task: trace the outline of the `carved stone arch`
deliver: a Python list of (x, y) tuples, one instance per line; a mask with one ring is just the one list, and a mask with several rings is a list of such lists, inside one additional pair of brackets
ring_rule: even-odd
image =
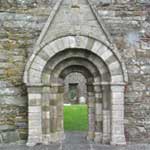
[[(87, 37), (84, 37), (80, 36), (80, 39), (82, 42), (79, 46), (77, 42), (76, 41), (76, 37), (74, 36), (67, 36), (69, 37), (64, 37), (54, 41), (48, 44), (35, 54), (33, 54), (29, 60), (29, 61), (26, 66), (24, 80), (25, 83), (31, 83), (35, 81), (37, 83), (41, 84), (41, 78), (42, 72), (48, 60), (50, 60), (53, 56), (59, 52), (63, 51), (65, 49), (71, 48), (75, 48), (84, 49), (92, 52), (96, 55), (100, 57), (100, 58), (107, 66), (111, 75), (111, 81), (115, 83), (116, 82), (120, 83), (127, 82), (127, 72), (125, 69), (124, 65), (122, 66), (123, 63), (112, 50), (111, 48), (106, 47), (106, 46), (101, 44), (100, 42), (96, 40), (90, 45), (90, 49), (89, 50), (88, 45), (91, 39), (92, 41), (94, 40)], [(33, 69), (31, 68), (37, 68), (36, 72), (34, 69)], [(38, 70), (39, 68), (42, 70)], [(37, 76), (34, 75), (36, 74)], [(32, 78), (33, 75), (33, 80)], [(44, 56), (44, 60), (43, 58)]]
[(100, 81), (100, 76), (98, 71), (96, 67), (87, 61), (86, 61), (83, 59), (81, 59), (77, 58), (79, 59), (70, 58), (72, 59), (68, 59), (61, 62), (56, 66), (51, 75), (51, 81), (53, 80), (52, 77), (53, 79), (55, 75), (55, 78), (59, 78), (60, 75), (62, 71), (66, 68), (73, 66), (80, 66), (85, 68), (90, 72), (95, 80), (94, 80), (96, 83), (95, 79), (96, 81), (97, 79), (100, 83), (101, 79)]
[(80, 73), (87, 79), (87, 83), (89, 83), (90, 84), (94, 82), (93, 76), (89, 70), (82, 66), (75, 65), (73, 66), (69, 66), (60, 72), (60, 73), (59, 77), (63, 79), (64, 80), (66, 76), (72, 73), (77, 73), (75, 72)]
[[(95, 82), (91, 85), (93, 90), (89, 92), (89, 99), (95, 99), (95, 114), (94, 114), (96, 125), (92, 128), (92, 132), (89, 133), (89, 138), (97, 142), (102, 143), (121, 144), (125, 144), (124, 127), (124, 91), (125, 85), (127, 81), (127, 73), (125, 69), (124, 64), (118, 55), (112, 48), (103, 44), (99, 41), (89, 37), (82, 36), (78, 36), (78, 40), (75, 36), (65, 36), (37, 48), (40, 49), (33, 54), (27, 63), (24, 75), (24, 82), (27, 86), (28, 90), (29, 108), (29, 131), (28, 144), (33, 145), (40, 142), (42, 143), (59, 142), (64, 139), (63, 124), (62, 117), (60, 119), (59, 116), (62, 116), (63, 109), (62, 110), (63, 102), (63, 84), (59, 83), (50, 84), (50, 85), (42, 82), (42, 77), (45, 73), (45, 69), (48, 63), (54, 56), (67, 49), (74, 49), (72, 50), (80, 49), (84, 50), (88, 53), (92, 53), (102, 61), (110, 74), (110, 82)], [(110, 101), (109, 107), (104, 101)], [(98, 68), (99, 64), (98, 62), (96, 66)], [(53, 113), (58, 111), (58, 113)], [(83, 59), (85, 58), (81, 57)], [(102, 74), (99, 75), (102, 76)]]
[[(91, 63), (99, 70), (101, 78), (101, 81), (105, 82), (107, 82), (105, 81), (110, 82), (110, 75), (109, 71), (107, 67), (101, 59), (99, 59), (99, 57), (95, 55), (91, 52), (87, 52), (86, 50), (80, 49), (67, 49), (69, 50), (65, 50), (52, 57), (53, 58), (49, 61), (48, 62), (45, 67), (43, 72), (44, 78), (43, 76), (42, 78), (42, 82), (47, 83), (49, 83), (49, 81), (48, 81), (50, 77), (51, 71), (55, 69), (53, 68), (59, 63), (63, 63), (61, 62), (67, 59), (81, 59), (83, 62), (83, 60), (87, 61)], [(46, 79), (47, 79), (47, 81), (43, 81), (43, 78)]]

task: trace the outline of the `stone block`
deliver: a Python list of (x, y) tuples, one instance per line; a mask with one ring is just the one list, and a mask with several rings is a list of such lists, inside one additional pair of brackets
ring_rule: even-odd
[(38, 117), (36, 120), (35, 118), (31, 120), (31, 118), (28, 123), (31, 131), (31, 128), (35, 128), (33, 127), (38, 128), (39, 128), (40, 123), (41, 125), (41, 120), (38, 120)]
[(112, 135), (111, 138), (111, 143), (109, 144), (114, 145), (125, 145), (126, 143), (124, 135)]
[(98, 115), (102, 115), (102, 104), (100, 103), (96, 103), (96, 114)]
[(29, 86), (28, 89), (28, 93), (35, 94), (41, 94), (43, 92), (41, 92), (43, 88), (43, 86)]
[(101, 122), (103, 119), (102, 115), (95, 115), (95, 117), (96, 121)]
[[(47, 62), (48, 60), (49, 62), (49, 56), (46, 52), (42, 50), (39, 54), (39, 57), (43, 59), (43, 60)], [(41, 63), (40, 62), (40, 64), (41, 64)], [(44, 63), (43, 64), (44, 66)]]
[(65, 45), (64, 44), (62, 39), (59, 39), (58, 42), (60, 44), (57, 44), (57, 47), (59, 51), (66, 49)]
[(50, 132), (50, 120), (46, 118), (43, 118), (42, 123), (42, 134), (49, 134)]
[(47, 62), (45, 60), (38, 56), (37, 55), (34, 61), (35, 62), (41, 65), (41, 66), (45, 66), (45, 65)]
[(0, 125), (0, 129), (1, 133), (3, 131), (10, 131), (15, 130), (16, 127), (13, 125)]
[(28, 96), (29, 100), (40, 100), (42, 98), (41, 94), (37, 94), (39, 93), (35, 94), (31, 93), (33, 94), (29, 93)]
[[(111, 98), (117, 99), (121, 99), (121, 101), (123, 97), (124, 99), (124, 93), (119, 91), (120, 89), (118, 87), (118, 92), (113, 92), (111, 96), (113, 97)], [(117, 89), (116, 88), (116, 90), (117, 90)]]
[(95, 135), (94, 132), (90, 132), (90, 130), (88, 133), (87, 140), (93, 140)]
[(100, 132), (95, 132), (95, 136), (94, 141), (96, 143), (101, 143), (102, 141), (102, 133)]
[(40, 100), (34, 99), (29, 99), (28, 102), (29, 105), (32, 106), (40, 106), (41, 104), (41, 98)]
[(72, 48), (76, 47), (76, 39), (74, 37), (70, 36), (69, 39), (69, 47)]
[(2, 132), (1, 135), (3, 144), (4, 143), (15, 143), (15, 142), (20, 140), (19, 133), (16, 131), (12, 131), (8, 132)]
[(112, 93), (122, 93), (120, 92), (124, 93), (125, 86), (123, 85), (115, 85), (115, 84), (111, 86), (111, 89)]
[(32, 135), (32, 137), (36, 136), (40, 136), (42, 132), (41, 130), (41, 126), (33, 126), (29, 128), (29, 136), (31, 137)]
[(110, 70), (114, 70), (115, 69), (120, 68), (120, 64), (116, 61), (115, 61), (110, 64), (109, 65)]
[(40, 113), (41, 111), (41, 106), (29, 106), (28, 108), (28, 112), (33, 113), (31, 112), (36, 113)]
[(52, 46), (48, 45), (44, 47), (43, 50), (49, 57), (50, 59), (55, 53), (51, 47)]
[(112, 83), (118, 83), (116, 82), (120, 83), (118, 82), (123, 82), (123, 76), (121, 75), (116, 75), (111, 77)]
[(94, 42), (94, 40), (92, 39), (88, 39), (87, 43), (86, 48), (90, 50), (92, 49)]
[(32, 65), (32, 68), (39, 71), (43, 71), (44, 65), (45, 64), (40, 64), (36, 62), (35, 61)]
[(150, 4), (149, 0), (138, 0), (136, 1), (142, 4), (145, 3), (146, 4)]
[(115, 105), (115, 104), (111, 106), (112, 108), (112, 110), (116, 111), (120, 111), (124, 112), (124, 108), (125, 106), (120, 104), (116, 105), (118, 104)]
[(67, 47), (65, 48), (69, 47), (69, 39), (66, 37), (65, 36), (62, 40), (64, 45), (64, 47)]
[(94, 91), (98, 93), (101, 93), (102, 90), (100, 86), (98, 85), (94, 85)]
[(102, 93), (95, 93), (95, 96), (96, 102), (101, 102), (102, 98)]
[(39, 84), (41, 83), (41, 72), (31, 69), (30, 70), (30, 80), (29, 78), (30, 83), (33, 83), (36, 84), (34, 83)]
[(43, 117), (41, 118), (50, 119), (50, 112), (48, 111), (46, 111), (42, 113), (42, 114)]
[(91, 50), (92, 52), (97, 53), (98, 50), (102, 48), (102, 46), (99, 42), (95, 41)]
[(115, 118), (119, 118), (116, 120), (122, 120), (124, 117), (124, 111), (114, 110), (116, 111), (112, 110), (112, 119)]
[(120, 98), (113, 98), (111, 102), (113, 106), (114, 105), (124, 105), (124, 99), (122, 98), (118, 99)]
[(0, 97), (0, 104), (12, 105), (19, 106), (27, 106), (27, 97), (25, 96), (18, 96), (20, 95), (12, 96), (14, 95), (10, 96), (4, 96), (6, 95)]
[(110, 58), (112, 55), (113, 57), (113, 53), (111, 51), (108, 51), (104, 52), (101, 56), (101, 57), (106, 63), (106, 60)]
[(41, 143), (42, 141), (42, 136), (40, 135), (36, 135), (38, 136), (34, 135), (30, 136), (30, 134), (28, 138), (27, 146), (34, 146), (38, 143)]
[(41, 112), (37, 113), (38, 112), (29, 112), (28, 115), (29, 120), (35, 120), (33, 119), (38, 120), (42, 119), (40, 118), (41, 116)]
[[(55, 55), (59, 50), (57, 46), (57, 41), (53, 41), (50, 45), (50, 49), (52, 49), (52, 52), (53, 50)], [(49, 59), (50, 59), (50, 58), (49, 57)]]
[(57, 130), (56, 126), (57, 128), (57, 119), (55, 118), (51, 118), (50, 121), (51, 122), (50, 126), (51, 130), (49, 130), (53, 133), (55, 133)]

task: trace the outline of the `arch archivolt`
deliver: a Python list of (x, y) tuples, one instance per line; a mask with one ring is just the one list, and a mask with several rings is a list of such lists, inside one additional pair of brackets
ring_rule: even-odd
[[(124, 66), (117, 56), (117, 54), (114, 54), (113, 50), (104, 45), (100, 42), (96, 40), (93, 43), (93, 39), (86, 37), (79, 36), (77, 41), (75, 36), (67, 36), (69, 37), (64, 37), (54, 41), (44, 46), (40, 47), (39, 51), (37, 51), (35, 55), (34, 53), (29, 60), (26, 67), (24, 79), (25, 83), (29, 83), (29, 84), (35, 81), (36, 85), (38, 82), (39, 84), (41, 83), (41, 79), (42, 71), (44, 68), (47, 62), (56, 54), (66, 49), (71, 48), (86, 49), (84, 50), (89, 51), (93, 53), (99, 57), (106, 65), (111, 75), (111, 82), (116, 82), (116, 79), (118, 83), (121, 82), (126, 82), (127, 78), (127, 73), (125, 69), (124, 70)], [(37, 68), (36, 72), (34, 69), (33, 69), (31, 68)], [(90, 40), (92, 44), (90, 46)], [(41, 68), (40, 69), (40, 70), (37, 69)], [(77, 42), (80, 41), (79, 43)], [(32, 78), (33, 75), (33, 80)], [(115, 71), (115, 75), (114, 73)]]
[[(87, 82), (88, 106), (89, 110), (88, 119), (89, 120), (88, 139), (100, 143), (125, 144), (124, 127), (123, 121), (124, 117), (124, 87), (127, 81), (127, 73), (124, 65), (116, 51), (97, 40), (83, 36), (66, 36), (53, 41), (49, 43), (40, 45), (27, 63), (24, 75), (24, 81), (28, 87), (29, 109), (29, 132), (28, 143), (33, 144), (41, 142), (43, 143), (58, 142), (64, 139), (63, 116), (63, 98), (64, 88), (63, 79), (69, 74), (73, 72), (79, 72), (86, 78)], [(33, 125), (37, 122), (36, 129)]]
[[(100, 73), (96, 70), (97, 69), (93, 67), (96, 67), (92, 65), (88, 62), (84, 60), (80, 59), (69, 59), (71, 60), (66, 60), (57, 65), (54, 71), (53, 71), (51, 76), (51, 80), (53, 80), (53, 78), (57, 78), (55, 79), (59, 78), (59, 77), (61, 73), (64, 69), (75, 65), (75, 66), (79, 66), (80, 69), (82, 69), (82, 67), (86, 69), (83, 70), (87, 69), (92, 75), (95, 80), (97, 76), (97, 79), (98, 77), (100, 82), (100, 77), (98, 73)], [(74, 68), (73, 66), (72, 69)]]
[[(67, 63), (67, 60), (69, 61), (69, 59), (73, 61), (73, 60), (80, 64), (81, 65), (80, 61), (85, 62), (82, 64), (89, 66), (91, 66), (87, 64), (91, 64), (94, 66), (90, 69), (92, 72), (93, 68), (97, 68), (97, 70), (99, 70), (101, 78), (103, 78), (100, 80), (105, 81), (110, 81), (110, 76), (108, 70), (105, 65), (96, 55), (92, 54), (88, 54), (88, 53), (87, 51), (87, 56), (86, 54), (85, 56), (86, 52), (85, 50), (73, 49), (75, 50), (71, 49), (69, 49), (62, 52), (63, 55), (59, 55), (54, 57), (53, 59), (52, 57), (52, 61), (49, 61), (46, 66), (44, 72), (45, 79), (47, 75), (47, 80), (50, 78), (50, 71), (53, 70), (54, 70), (54, 66), (59, 63), (59, 64), (63, 65)], [(49, 83), (49, 81), (47, 81), (45, 83)], [(57, 61), (54, 60), (58, 59), (57, 60)], [(55, 63), (52, 62), (54, 61)], [(66, 62), (62, 62), (65, 61), (66, 61)], [(42, 81), (44, 82), (43, 80)]]
[(72, 65), (74, 66), (69, 66), (61, 71), (59, 75), (59, 76), (63, 81), (69, 74), (73, 73), (77, 73), (75, 72), (82, 74), (85, 78), (87, 80), (87, 84), (88, 82), (89, 84), (94, 82), (93, 76), (89, 70), (83, 66), (77, 65)]

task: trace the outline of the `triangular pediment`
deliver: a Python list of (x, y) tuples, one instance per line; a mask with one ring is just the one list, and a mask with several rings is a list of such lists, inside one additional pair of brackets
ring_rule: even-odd
[(54, 7), (51, 12), (49, 17), (44, 27), (36, 44), (37, 45), (39, 45), (44, 42), (45, 43), (49, 42), (60, 37), (71, 35), (83, 35), (92, 37), (97, 39), (100, 40), (108, 45), (111, 43), (111, 39), (101, 19), (93, 5), (90, 1), (91, 0), (57, 0), (57, 1)]

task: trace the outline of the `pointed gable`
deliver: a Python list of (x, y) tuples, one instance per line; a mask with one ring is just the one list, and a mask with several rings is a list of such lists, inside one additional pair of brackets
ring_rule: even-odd
[(42, 42), (47, 43), (57, 38), (70, 35), (75, 35), (77, 36), (82, 35), (91, 37), (99, 40), (108, 45), (111, 43), (111, 39), (105, 28), (103, 23), (100, 17), (97, 13), (95, 9), (93, 4), (88, 0), (58, 0), (56, 4), (51, 12), (49, 17), (41, 34), (36, 44), (36, 45), (40, 45)]

